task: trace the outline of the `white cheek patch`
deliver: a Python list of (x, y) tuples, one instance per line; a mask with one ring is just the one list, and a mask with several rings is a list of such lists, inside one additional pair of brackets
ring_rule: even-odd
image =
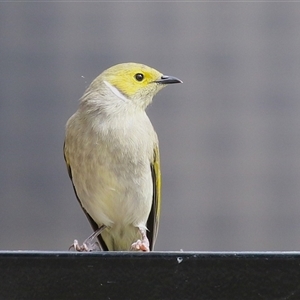
[(106, 81), (104, 81), (104, 84), (118, 97), (122, 100), (126, 102), (129, 100), (129, 99), (124, 96), (119, 90)]

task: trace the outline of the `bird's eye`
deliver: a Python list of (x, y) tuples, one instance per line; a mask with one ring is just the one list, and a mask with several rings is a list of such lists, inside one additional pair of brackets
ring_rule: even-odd
[(142, 81), (144, 79), (144, 75), (140, 73), (136, 73), (138, 74), (135, 74), (135, 79), (138, 81)]

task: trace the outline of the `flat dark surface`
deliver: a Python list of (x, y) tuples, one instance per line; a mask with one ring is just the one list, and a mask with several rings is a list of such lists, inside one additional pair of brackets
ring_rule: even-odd
[(300, 252), (264, 252), (260, 253), (244, 252), (215, 252), (155, 252), (149, 253), (113, 252), (85, 253), (63, 252), (54, 252), (0, 251), (0, 268), (1, 272), (0, 289), (0, 299), (126, 299), (218, 299), (227, 300), (268, 299), (273, 300), (280, 299), (300, 299)]

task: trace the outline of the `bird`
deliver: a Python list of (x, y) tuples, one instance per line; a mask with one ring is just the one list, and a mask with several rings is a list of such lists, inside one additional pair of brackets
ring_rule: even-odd
[(80, 99), (78, 109), (66, 123), (64, 146), (64, 156), (70, 178), (77, 198), (94, 231), (80, 246), (76, 239), (71, 247), (78, 251), (94, 251), (97, 247), (104, 251), (153, 251), (157, 236), (161, 205), (161, 177), (158, 138), (151, 122), (145, 111), (158, 91), (169, 84), (182, 83), (177, 77), (164, 75), (158, 71), (144, 64), (130, 62), (117, 64), (105, 70), (93, 80)]

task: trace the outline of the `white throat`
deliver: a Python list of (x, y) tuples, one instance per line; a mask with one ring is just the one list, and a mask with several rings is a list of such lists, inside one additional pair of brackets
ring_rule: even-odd
[(110, 89), (113, 94), (114, 94), (119, 98), (125, 102), (127, 102), (129, 99), (124, 96), (118, 89), (113, 86), (108, 82), (104, 80), (105, 81), (103, 81), (106, 86)]

